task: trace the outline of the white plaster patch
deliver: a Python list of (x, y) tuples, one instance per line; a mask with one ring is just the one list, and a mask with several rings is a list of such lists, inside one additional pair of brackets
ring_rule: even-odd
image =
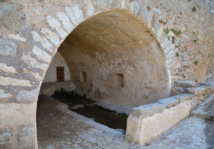
[(67, 14), (70, 18), (73, 24), (76, 25), (77, 25), (84, 20), (84, 16), (82, 11), (78, 5), (79, 4), (74, 4), (69, 7), (66, 7), (65, 9)]
[(33, 58), (29, 55), (27, 54), (23, 54), (23, 56), (21, 58), (26, 64), (32, 67), (39, 68), (39, 69), (46, 70), (48, 66), (48, 65), (38, 62), (37, 60)]
[(11, 34), (7, 36), (12, 39), (21, 41), (26, 42), (26, 39), (22, 37), (19, 35), (18, 35)]
[(35, 89), (31, 91), (25, 91), (27, 90), (20, 91), (16, 97), (16, 100), (23, 103), (31, 103), (36, 101), (38, 97), (39, 93), (40, 92), (36, 89)]
[(31, 85), (29, 80), (15, 79), (10, 78), (6, 77), (0, 76), (0, 84), (3, 86), (10, 86), (8, 85), (13, 86), (22, 86), (25, 87), (23, 86), (29, 87), (33, 86)]
[(64, 39), (67, 35), (67, 34), (61, 27), (61, 25), (59, 21), (53, 17), (51, 16), (47, 16), (47, 22), (51, 28), (52, 26), (53, 29), (57, 29), (55, 30), (59, 33), (60, 37)]
[(12, 95), (8, 93), (5, 93), (5, 90), (0, 89), (0, 98), (8, 98), (12, 97)]
[(45, 33), (46, 38), (48, 38), (55, 46), (59, 46), (60, 42), (58, 35), (54, 32), (53, 32), (46, 28), (42, 28), (41, 31), (44, 35)]
[(32, 31), (32, 35), (34, 40), (37, 42), (41, 43), (43, 47), (47, 49), (48, 51), (52, 52), (53, 50), (52, 51), (53, 47), (52, 44), (44, 37), (40, 36), (36, 31)]
[(15, 68), (11, 66), (9, 67), (4, 63), (0, 63), (0, 70), (5, 72), (8, 73), (12, 74), (17, 73), (16, 69)]
[(57, 12), (57, 17), (58, 15), (59, 20), (61, 20), (64, 26), (67, 31), (67, 32), (71, 32), (74, 28), (73, 24), (71, 23), (67, 15), (63, 12)]
[(52, 62), (51, 61), (51, 56), (47, 53), (36, 46), (34, 46), (32, 51), (37, 57), (39, 59), (48, 63)]

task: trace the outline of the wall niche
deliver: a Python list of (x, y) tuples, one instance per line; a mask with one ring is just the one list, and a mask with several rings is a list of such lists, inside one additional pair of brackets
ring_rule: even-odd
[(122, 73), (117, 73), (115, 74), (114, 75), (114, 85), (115, 87), (119, 87), (123, 88), (124, 86), (124, 77)]
[(81, 71), (80, 74), (80, 81), (83, 82), (87, 82), (86, 72)]

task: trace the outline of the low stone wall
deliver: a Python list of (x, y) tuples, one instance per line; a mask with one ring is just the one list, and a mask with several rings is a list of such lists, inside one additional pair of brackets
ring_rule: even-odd
[(42, 95), (52, 96), (56, 90), (60, 90), (62, 88), (66, 89), (68, 91), (74, 91), (76, 88), (76, 84), (73, 82), (68, 81), (70, 82), (65, 81), (67, 82), (57, 82), (43, 83), (41, 87), (40, 94), (40, 95), (44, 94)]
[(160, 135), (165, 132), (177, 123), (183, 119), (190, 115), (191, 110), (192, 110), (201, 102), (212, 93), (213, 93), (214, 89), (208, 86), (203, 86), (205, 87), (189, 88), (187, 89), (189, 93), (179, 95), (164, 99), (160, 100), (157, 102), (152, 104), (144, 105), (139, 107), (133, 108), (127, 122), (126, 139), (128, 141), (134, 142), (140, 144), (138, 145), (148, 144)]

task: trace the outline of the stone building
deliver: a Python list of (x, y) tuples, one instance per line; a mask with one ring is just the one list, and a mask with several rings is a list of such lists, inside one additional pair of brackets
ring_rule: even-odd
[[(184, 80), (199, 82), (206, 80), (214, 76), (214, 1), (210, 0), (197, 0), (191, 1), (185, 0), (177, 1), (173, 0), (169, 1), (162, 0), (156, 1), (144, 0), (35, 0), (0, 0), (0, 7), (0, 126), (0, 148), (37, 148), (36, 117), (37, 101), (41, 86), (43, 82), (56, 82), (58, 78), (63, 81), (72, 82), (67, 84), (71, 89), (75, 88), (80, 94), (84, 94), (91, 99), (98, 101), (103, 100), (130, 107), (136, 107), (157, 102), (161, 99), (167, 98), (173, 94), (182, 93), (182, 88), (174, 87), (177, 81)], [(185, 117), (189, 115), (189, 112), (197, 103), (187, 109), (186, 113), (164, 129), (159, 132), (161, 133)], [(59, 75), (62, 70), (64, 73), (63, 77), (58, 77), (56, 67), (58, 67)], [(193, 103), (187, 103), (178, 106), (185, 112), (186, 111), (181, 108)], [(140, 114), (137, 111), (130, 116), (135, 116)], [(130, 137), (130, 140), (136, 141), (138, 139)], [(150, 141), (151, 138), (144, 142)]]

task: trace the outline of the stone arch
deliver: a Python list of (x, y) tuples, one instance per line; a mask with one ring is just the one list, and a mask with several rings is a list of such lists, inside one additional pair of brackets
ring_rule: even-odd
[[(107, 11), (94, 15), (77, 26), (64, 41), (59, 48), (59, 49), (69, 66), (72, 79), (82, 91), (85, 94), (92, 99), (97, 100), (109, 100), (118, 104), (122, 104), (133, 107), (154, 102), (159, 99), (161, 99), (169, 96), (170, 89), (169, 84), (169, 78), (163, 51), (152, 33), (146, 24), (138, 17), (134, 15), (130, 11), (122, 9), (112, 9), (114, 10)], [(115, 87), (115, 82), (114, 78), (118, 73), (124, 76), (123, 84), (125, 84), (125, 88), (121, 88)], [(81, 83), (79, 80), (79, 72), (83, 71), (88, 73), (88, 83)]]
[[(88, 18), (100, 12), (110, 10), (116, 8), (121, 8), (129, 10), (135, 14), (140, 13), (139, 17), (145, 20), (158, 38), (163, 34), (157, 31), (162, 30), (158, 27), (154, 28), (154, 12), (148, 12), (148, 16), (143, 16), (143, 13), (138, 12), (143, 11), (148, 8), (143, 6), (141, 11), (140, 7), (143, 5), (137, 1), (93, 1), (87, 0), (87, 1), (70, 4), (63, 3), (52, 10), (43, 10), (45, 9), (40, 10), (45, 13), (45, 18), (41, 17), (39, 24), (35, 24), (34, 20), (30, 21), (33, 17), (33, 13), (24, 14), (29, 11), (31, 11), (27, 6), (19, 4), (5, 4), (4, 10), (9, 12), (8, 7), (15, 8), (20, 19), (24, 18), (19, 28), (7, 28), (5, 27), (2, 33), (2, 38), (0, 42), (5, 44), (6, 51), (1, 50), (1, 56), (3, 57), (1, 60), (2, 70), (9, 74), (1, 76), (1, 91), (4, 95), (2, 98), (1, 103), (6, 103), (1, 105), (0, 110), (1, 119), (6, 120), (0, 124), (0, 128), (4, 129), (10, 133), (16, 133), (19, 138), (17, 140), (13, 138), (10, 144), (12, 148), (19, 147), (37, 147), (36, 134), (36, 123), (35, 118), (36, 104), (41, 83), (47, 69), (51, 62), (51, 61), (60, 45), (72, 31), (75, 27)], [(161, 41), (161, 39), (157, 38), (163, 47), (168, 42), (164, 38), (165, 43)], [(22, 140), (22, 135), (29, 135), (28, 140)], [(42, 9), (40, 7), (35, 4), (34, 7), (38, 9)], [(28, 142), (34, 142), (34, 144), (29, 144)], [(14, 116), (14, 111), (18, 111)], [(5, 112), (8, 116), (3, 116)], [(8, 26), (7, 21), (5, 26)], [(11, 87), (8, 91), (8, 86)], [(10, 16), (15, 17), (9, 13)]]

